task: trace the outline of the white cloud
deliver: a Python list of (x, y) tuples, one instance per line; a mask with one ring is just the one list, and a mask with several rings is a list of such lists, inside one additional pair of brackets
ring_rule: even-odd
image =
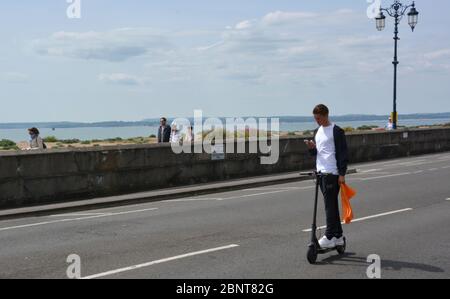
[(19, 83), (17, 84), (27, 83), (29, 80), (29, 76), (26, 74), (21, 73), (17, 72), (7, 72), (5, 73), (0, 73), (0, 80), (5, 82), (12, 83)]
[(34, 41), (34, 49), (38, 54), (48, 56), (56, 56), (80, 59), (93, 60), (101, 60), (115, 62), (125, 61), (131, 58), (146, 55), (155, 56), (162, 55), (172, 48), (167, 39), (163, 36), (162, 32), (156, 32), (152, 29), (140, 28), (124, 28), (103, 32), (58, 32), (47, 38)]
[(425, 58), (431, 60), (435, 60), (443, 58), (450, 58), (450, 49), (442, 49), (430, 52), (429, 52), (425, 54), (424, 55)]
[(310, 12), (291, 12), (275, 11), (277, 12), (272, 12), (263, 17), (262, 22), (265, 25), (277, 25), (308, 19), (315, 18), (319, 16), (319, 14)]
[[(316, 78), (329, 79), (343, 74), (356, 73), (348, 71), (352, 65), (355, 70), (366, 73), (374, 72), (371, 64), (380, 54), (379, 50), (392, 40), (376, 36), (355, 36), (352, 31), (348, 36), (339, 36), (335, 33), (346, 27), (353, 28), (352, 21), (356, 14), (351, 10), (344, 9), (336, 11), (322, 13), (310, 12), (289, 12), (279, 11), (271, 12), (257, 19), (245, 20), (220, 31), (208, 30), (193, 30), (166, 32), (143, 28), (131, 28), (119, 29), (102, 32), (57, 32), (47, 39), (37, 41), (35, 50), (44, 55), (110, 61), (123, 61), (140, 56), (145, 56), (144, 66), (145, 78), (123, 73), (101, 74), (98, 79), (109, 84), (141, 85), (153, 78), (160, 82), (198, 80), (213, 80), (232, 79), (250, 83), (277, 80), (294, 80)], [(366, 15), (362, 14), (361, 21), (367, 22)], [(355, 61), (363, 62), (355, 67)], [(306, 26), (309, 30), (298, 30)], [(290, 74), (283, 78), (279, 74)], [(329, 24), (334, 24), (331, 32)]]
[(145, 79), (135, 76), (127, 74), (121, 73), (113, 73), (111, 74), (100, 74), (98, 78), (99, 78), (99, 80), (106, 83), (122, 85), (142, 85), (145, 81)]
[(391, 40), (385, 38), (385, 37), (377, 35), (372, 35), (370, 36), (361, 37), (357, 36), (349, 36), (338, 38), (338, 42), (336, 43), (340, 46), (357, 47), (370, 47), (378, 45), (383, 44), (391, 43)]
[(253, 22), (248, 20), (244, 21), (243, 21), (239, 23), (235, 26), (235, 29), (238, 30), (247, 29), (253, 26)]

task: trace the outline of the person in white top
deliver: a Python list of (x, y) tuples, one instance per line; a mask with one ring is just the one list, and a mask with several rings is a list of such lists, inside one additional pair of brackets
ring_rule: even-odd
[(42, 150), (47, 148), (42, 138), (39, 136), (40, 134), (39, 130), (37, 128), (33, 127), (33, 128), (28, 129), (28, 132), (30, 136), (29, 148), (28, 146), (27, 150)]
[(336, 148), (334, 142), (334, 133), (333, 133), (335, 125), (330, 123), (326, 126), (322, 125), (318, 130), (315, 138), (316, 142), (316, 147), (319, 154), (317, 156), (317, 171), (322, 173), (327, 174), (339, 175), (337, 166), (336, 153)]
[(188, 126), (187, 129), (186, 135), (185, 136), (183, 142), (189, 143), (193, 143), (195, 140), (194, 135), (193, 128), (192, 126)]
[(393, 124), (392, 117), (389, 117), (388, 123), (386, 124), (385, 129), (389, 131), (393, 130), (394, 126)]
[(329, 109), (324, 105), (317, 105), (313, 112), (316, 121), (320, 127), (316, 130), (315, 141), (309, 140), (305, 140), (311, 154), (316, 157), (316, 163), (317, 171), (321, 173), (320, 180), (321, 178), (320, 187), (324, 196), (327, 225), (325, 236), (318, 242), (322, 248), (333, 248), (344, 243), (343, 231), (339, 211), (339, 202), (338, 197), (340, 190), (340, 185), (345, 184), (345, 178), (347, 170), (348, 160), (348, 149), (344, 130), (330, 122), (329, 117)]
[(181, 143), (181, 129), (182, 129), (180, 125), (179, 125), (175, 122), (174, 121), (171, 125), (171, 129), (170, 142), (173, 143)]

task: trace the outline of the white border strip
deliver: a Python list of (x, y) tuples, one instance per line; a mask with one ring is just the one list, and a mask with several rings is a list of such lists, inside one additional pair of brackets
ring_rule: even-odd
[[(408, 208), (406, 209), (405, 209), (394, 211), (383, 213), (371, 216), (361, 218), (353, 220), (352, 223), (377, 218), (394, 214), (396, 214), (413, 210), (412, 208)], [(313, 230), (311, 229), (306, 229), (302, 231), (305, 232), (310, 232)], [(322, 226), (317, 229), (326, 229), (326, 226)], [(342, 224), (345, 224), (343, 221)]]
[(89, 279), (94, 279), (126, 272), (143, 268), (163, 263), (190, 257), (203, 254), (220, 251), (233, 248), (239, 247), (239, 245), (231, 244), (231, 245), (220, 247), (199, 251), (185, 254), (171, 257), (163, 259), (153, 261), (128, 267), (118, 269), (97, 274), (84, 277), (82, 279), (88, 280)]

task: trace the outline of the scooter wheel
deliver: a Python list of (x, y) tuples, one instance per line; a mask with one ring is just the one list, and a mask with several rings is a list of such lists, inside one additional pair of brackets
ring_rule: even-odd
[(344, 245), (342, 246), (338, 246), (336, 249), (338, 253), (339, 254), (341, 255), (345, 254), (346, 250), (346, 240), (344, 237)]
[(311, 246), (311, 247), (308, 248), (307, 257), (308, 262), (311, 264), (315, 264), (317, 260), (318, 254), (318, 253), (316, 248)]

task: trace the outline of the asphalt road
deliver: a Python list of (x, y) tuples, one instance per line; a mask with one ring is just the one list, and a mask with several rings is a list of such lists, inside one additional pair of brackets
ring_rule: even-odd
[[(0, 278), (67, 278), (68, 256), (74, 253), (80, 257), (82, 278), (107, 278), (254, 279), (301, 278), (367, 278), (366, 271), (369, 265), (366, 258), (373, 253), (381, 257), (381, 278), (450, 278), (450, 153), (439, 154), (356, 165), (360, 173), (348, 176), (348, 183), (357, 190), (358, 196), (352, 201), (356, 222), (343, 226), (348, 242), (347, 254), (340, 256), (333, 252), (319, 257), (317, 265), (309, 265), (305, 259), (310, 233), (306, 232), (312, 222), (313, 194), (313, 181), (308, 181), (214, 194), (196, 197), (49, 216), (22, 218), (0, 222)], [(323, 205), (320, 201), (319, 226), (324, 224)]]

